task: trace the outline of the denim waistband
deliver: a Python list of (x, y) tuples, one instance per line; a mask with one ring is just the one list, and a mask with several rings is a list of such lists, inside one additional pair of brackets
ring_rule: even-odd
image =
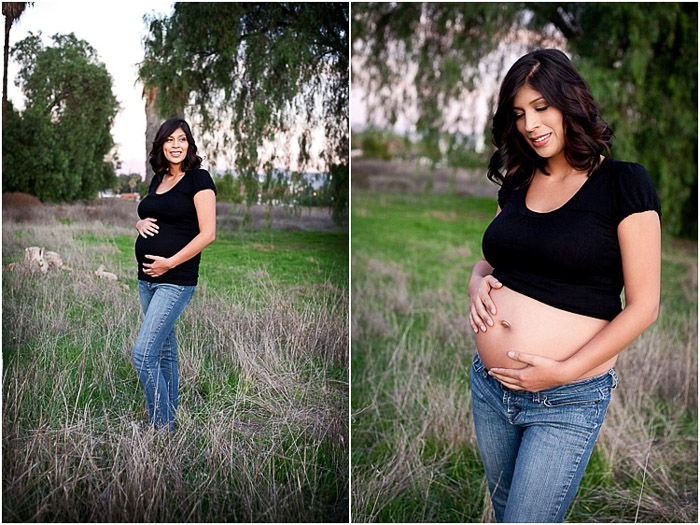
[[(580, 387), (597, 387), (611, 380), (612, 380), (611, 388), (614, 389), (619, 385), (619, 377), (613, 367), (605, 373), (587, 378), (577, 380), (561, 385), (540, 391), (543, 392), (554, 392), (563, 388)], [(487, 374), (488, 371), (482, 361), (477, 351), (473, 357), (473, 367), (475, 372), (480, 373), (486, 377), (492, 377)], [(509, 388), (500, 385), (506, 390), (510, 390)]]

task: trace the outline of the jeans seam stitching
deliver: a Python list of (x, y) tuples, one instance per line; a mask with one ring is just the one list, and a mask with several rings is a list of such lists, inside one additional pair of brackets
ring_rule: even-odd
[[(577, 456), (575, 464), (568, 479), (563, 491), (560, 496), (559, 501), (555, 514), (555, 516), (559, 513), (566, 497), (566, 495), (570, 488), (574, 477), (583, 457), (584, 453), (589, 447), (591, 439), (596, 432), (594, 431), (589, 433), (584, 447), (581, 447), (580, 452)], [(599, 408), (596, 406), (596, 416), (599, 416)], [(596, 425), (595, 429), (599, 429), (599, 425)], [(562, 522), (564, 517), (562, 516)]]

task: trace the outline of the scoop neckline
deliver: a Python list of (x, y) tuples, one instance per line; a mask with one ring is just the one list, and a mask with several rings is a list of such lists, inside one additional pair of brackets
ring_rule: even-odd
[[(187, 175), (188, 171), (186, 171), (177, 183), (170, 188), (166, 191), (162, 193), (158, 193), (156, 190), (158, 188), (154, 189), (153, 194), (158, 195), (164, 195), (170, 192), (171, 191), (180, 184), (185, 177)], [(162, 179), (161, 177), (161, 181), (162, 183)]]
[(564, 209), (579, 196), (592, 178), (599, 172), (608, 161), (609, 157), (604, 157), (604, 158), (599, 165), (586, 179), (579, 189), (565, 202), (556, 209), (545, 212), (540, 212), (529, 209), (526, 203), (527, 192), (528, 192), (530, 183), (529, 182), (522, 193), (522, 198), (520, 201), (522, 210), (526, 212), (527, 214), (535, 216), (545, 216), (554, 214)]

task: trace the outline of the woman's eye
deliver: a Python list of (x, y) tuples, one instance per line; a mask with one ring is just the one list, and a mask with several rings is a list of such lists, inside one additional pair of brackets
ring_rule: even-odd
[(516, 113), (515, 115), (514, 113), (514, 117), (516, 120), (521, 118), (525, 115), (524, 114), (520, 114)]
[(536, 108), (536, 111), (541, 112), (547, 110), (549, 106), (544, 106)]

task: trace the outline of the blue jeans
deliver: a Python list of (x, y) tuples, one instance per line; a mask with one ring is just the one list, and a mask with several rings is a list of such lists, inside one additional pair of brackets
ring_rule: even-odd
[(171, 433), (175, 431), (175, 412), (178, 406), (179, 379), (175, 323), (191, 299), (195, 290), (196, 286), (185, 286), (163, 283), (154, 283), (138, 280), (139, 296), (144, 315), (144, 319), (132, 351), (132, 359), (145, 392), (148, 417), (149, 423), (158, 428), (167, 427)]
[(471, 374), (472, 409), (477, 441), (485, 470), (497, 522), (530, 522), (541, 523), (562, 522), (574, 498), (592, 452), (611, 397), (611, 391), (618, 385), (618, 378), (613, 368), (605, 374), (536, 392), (510, 390), (503, 386), (494, 378), (490, 376), (477, 353), (473, 359)]

